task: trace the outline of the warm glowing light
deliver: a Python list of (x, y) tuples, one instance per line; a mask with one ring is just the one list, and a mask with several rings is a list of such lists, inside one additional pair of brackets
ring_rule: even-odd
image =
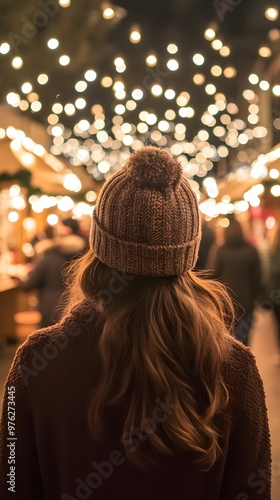
[(86, 100), (83, 98), (79, 98), (77, 99), (76, 99), (75, 103), (75, 107), (78, 109), (84, 109), (86, 106)]
[(49, 78), (48, 77), (46, 74), (40, 74), (37, 79), (38, 83), (42, 85), (45, 85), (48, 81)]
[(176, 101), (178, 105), (178, 106), (183, 107), (181, 106), (186, 106), (189, 101), (190, 97), (189, 93), (185, 92), (183, 92), (177, 97)]
[(215, 85), (211, 84), (207, 84), (205, 88), (205, 92), (209, 95), (213, 95), (216, 91), (216, 89)]
[(228, 148), (225, 146), (219, 146), (217, 151), (220, 157), (224, 158), (228, 156), (229, 152)]
[(56, 225), (58, 223), (59, 219), (57, 215), (55, 214), (50, 214), (49, 216), (48, 214), (47, 220), (48, 224), (52, 226)]
[(157, 84), (156, 84), (152, 86), (151, 91), (154, 96), (160, 96), (162, 94), (163, 90), (161, 86)]
[(141, 35), (139, 27), (135, 27), (131, 30), (129, 38), (131, 42), (132, 43), (136, 44), (140, 42), (141, 40)]
[(95, 191), (89, 191), (85, 194), (85, 198), (87, 201), (92, 203), (96, 201), (97, 195)]
[(259, 88), (260, 86), (261, 90), (266, 91), (270, 88), (270, 84), (265, 80), (262, 80), (259, 84)]
[(84, 92), (87, 88), (87, 83), (85, 81), (81, 80), (82, 81), (78, 81), (75, 85), (75, 90), (78, 92)]
[(220, 76), (222, 73), (222, 68), (220, 66), (216, 65), (214, 65), (213, 67), (212, 65), (211, 71), (212, 75), (216, 77)]
[(165, 112), (165, 117), (166, 119), (171, 121), (175, 119), (176, 115), (175, 111), (170, 109)]
[(74, 115), (76, 111), (75, 107), (72, 103), (68, 103), (64, 106), (64, 110), (67, 115), (70, 116)]
[(18, 221), (19, 217), (18, 213), (13, 211), (12, 211), (11, 212), (10, 211), (8, 215), (8, 219), (10, 222), (14, 222), (13, 223)]
[(167, 51), (171, 54), (174, 54), (178, 52), (178, 48), (176, 44), (171, 43), (171, 45), (170, 43), (167, 47)]
[(81, 182), (75, 173), (68, 173), (64, 176), (63, 181), (63, 185), (67, 190), (75, 192), (79, 192), (81, 190), (82, 186)]
[(59, 46), (59, 42), (56, 38), (52, 38), (48, 40), (47, 44), (48, 46), (51, 50), (55, 50)]
[(33, 101), (30, 106), (32, 111), (34, 112), (38, 112), (40, 111), (42, 107), (42, 103), (39, 101)]
[(113, 82), (112, 78), (108, 76), (104, 76), (101, 80), (101, 84), (104, 88), (108, 88), (112, 86)]
[(275, 169), (271, 169), (269, 172), (269, 176), (273, 179), (275, 179), (279, 178), (280, 173), (279, 170)]
[(115, 12), (113, 8), (110, 6), (106, 6), (104, 9), (102, 14), (104, 19), (108, 20), (113, 18), (115, 16)]
[(193, 76), (193, 82), (197, 85), (203, 85), (203, 84), (205, 81), (205, 76), (203, 74), (199, 73)]
[(273, 94), (276, 96), (280, 96), (280, 85), (275, 85), (272, 89)]
[(245, 99), (249, 101), (254, 99), (255, 96), (255, 92), (253, 90), (249, 89), (245, 89), (242, 94)]
[(216, 34), (215, 30), (212, 28), (207, 28), (204, 33), (204, 36), (206, 40), (211, 41), (215, 38)]
[(268, 36), (270, 40), (275, 41), (279, 40), (280, 36), (280, 33), (279, 29), (272, 29), (268, 32)]
[(258, 75), (254, 74), (250, 74), (248, 78), (248, 79), (250, 83), (255, 85), (256, 84), (259, 82), (259, 78)]
[(271, 52), (272, 53), (270, 48), (266, 46), (261, 46), (263, 47), (260, 47), (258, 52), (260, 56), (266, 58), (271, 56)]
[(21, 57), (17, 56), (13, 58), (12, 63), (12, 67), (15, 69), (20, 69), (23, 65), (23, 61)]
[(11, 206), (17, 210), (23, 210), (26, 206), (26, 205), (25, 201), (23, 197), (18, 195), (19, 196), (14, 196), (11, 201)]
[(64, 8), (66, 8), (70, 6), (71, 4), (71, 0), (57, 0), (59, 1), (59, 5)]
[(171, 100), (175, 98), (176, 94), (174, 90), (172, 89), (167, 89), (164, 94), (165, 98), (169, 100)]
[(25, 153), (21, 156), (21, 160), (24, 165), (28, 167), (30, 167), (35, 163), (35, 159), (33, 155), (34, 154), (29, 153)]
[(267, 229), (273, 229), (275, 227), (276, 221), (274, 217), (273, 216), (269, 216), (269, 218), (268, 216), (265, 222), (265, 225)]
[(277, 8), (275, 7), (268, 7), (265, 11), (264, 15), (269, 21), (273, 21), (277, 20), (278, 16), (279, 16), (279, 12)]
[(178, 70), (179, 66), (179, 65), (178, 61), (174, 59), (169, 59), (167, 63), (167, 67), (170, 71), (174, 71)]
[(235, 77), (237, 73), (235, 68), (233, 67), (226, 67), (223, 72), (225, 77), (227, 78), (231, 78)]
[(144, 95), (142, 90), (138, 88), (137, 88), (132, 91), (132, 98), (137, 101), (137, 100), (141, 100), (143, 98), (143, 94)]
[(22, 92), (26, 94), (30, 93), (32, 91), (32, 87), (31, 83), (27, 82), (25, 82), (21, 87)]
[(231, 52), (229, 47), (227, 46), (223, 46), (219, 51), (220, 55), (223, 57), (227, 57), (229, 56)]
[(53, 104), (52, 109), (53, 113), (58, 114), (59, 114), (63, 111), (63, 107), (62, 104), (58, 103), (54, 103), (54, 106)]
[(219, 50), (222, 48), (223, 44), (221, 40), (217, 39), (216, 39), (212, 41), (211, 45), (213, 49), (218, 51)]
[(192, 59), (195, 65), (196, 64), (198, 66), (203, 65), (203, 64), (205, 60), (204, 56), (201, 54), (198, 53), (194, 55)]
[(59, 64), (63, 66), (67, 66), (70, 62), (70, 57), (67, 55), (63, 55), (61, 56), (60, 56), (59, 60)]
[(3, 42), (0, 46), (0, 54), (4, 55), (8, 53), (10, 50), (10, 46), (7, 42)]
[(74, 202), (70, 197), (66, 196), (64, 196), (58, 201), (57, 206), (59, 210), (67, 212), (68, 211), (72, 210), (74, 206)]
[(124, 105), (120, 104), (119, 104), (115, 106), (115, 112), (119, 115), (121, 115), (125, 113), (126, 109)]
[(20, 96), (17, 94), (13, 92), (9, 92), (11, 93), (7, 94), (6, 99), (7, 103), (12, 106), (15, 107), (19, 106), (20, 102)]
[(157, 63), (157, 59), (155, 55), (153, 54), (149, 54), (151, 55), (147, 56), (146, 60), (146, 64), (150, 67), (152, 67), (156, 66)]
[(271, 187), (271, 191), (270, 189), (272, 195), (276, 197), (279, 197), (280, 195), (280, 185), (278, 184), (279, 185), (275, 185)]
[(178, 112), (181, 117), (186, 118), (192, 118), (194, 116), (195, 112), (193, 108), (191, 107), (181, 107)]
[(97, 76), (96, 72), (94, 70), (90, 69), (86, 71), (84, 75), (85, 79), (89, 82), (91, 82), (95, 80)]

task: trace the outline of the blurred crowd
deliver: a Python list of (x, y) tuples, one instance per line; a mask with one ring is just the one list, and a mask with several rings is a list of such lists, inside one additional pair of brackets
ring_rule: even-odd
[[(247, 346), (249, 342), (250, 334), (254, 319), (254, 310), (261, 307), (272, 310), (278, 325), (278, 337), (279, 353), (275, 361), (280, 364), (280, 224), (275, 231), (273, 241), (269, 248), (265, 259), (255, 244), (250, 241), (245, 235), (241, 224), (233, 216), (228, 226), (224, 228), (222, 234), (218, 233), (211, 223), (202, 220), (202, 237), (196, 271), (206, 271), (205, 277), (221, 280), (227, 287), (235, 305), (236, 320), (233, 335)], [(31, 270), (26, 279), (20, 280), (20, 285), (25, 291), (36, 290), (38, 295), (38, 309), (41, 315), (41, 327), (49, 326), (59, 319), (59, 303), (65, 289), (64, 273), (68, 263), (88, 249), (88, 234), (82, 233), (78, 220), (68, 218), (59, 222), (55, 227), (47, 226), (44, 232), (35, 236), (31, 243), (34, 248), (34, 257)]]

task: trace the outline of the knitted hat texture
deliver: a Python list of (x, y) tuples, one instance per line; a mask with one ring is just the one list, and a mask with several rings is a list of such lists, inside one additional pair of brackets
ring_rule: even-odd
[(196, 263), (201, 236), (201, 227), (197, 199), (187, 180), (183, 175), (180, 163), (165, 150), (152, 146), (147, 146), (133, 153), (128, 160), (124, 167), (110, 177), (101, 190), (93, 215), (90, 239), (90, 245), (97, 257), (111, 268), (131, 274), (153, 276), (173, 276), (182, 274), (187, 270), (192, 269)]

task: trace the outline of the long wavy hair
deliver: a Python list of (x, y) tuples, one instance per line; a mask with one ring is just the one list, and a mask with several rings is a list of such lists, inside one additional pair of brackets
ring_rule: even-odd
[[(107, 410), (123, 402), (126, 396), (125, 416), (123, 430), (125, 452), (129, 461), (146, 469), (152, 463), (156, 463), (155, 456), (183, 452), (193, 452), (195, 461), (206, 471), (212, 467), (220, 455), (219, 432), (215, 424), (215, 418), (226, 410), (229, 399), (228, 392), (222, 377), (222, 362), (229, 347), (229, 331), (233, 323), (233, 307), (225, 287), (218, 282), (200, 277), (191, 270), (180, 276), (159, 278), (143, 276), (130, 276), (118, 273), (101, 262), (91, 250), (68, 268), (68, 276), (71, 283), (67, 310), (81, 300), (92, 299), (97, 305), (103, 318), (102, 329), (98, 344), (102, 367), (102, 373), (93, 395), (89, 412), (89, 423), (95, 439), (102, 439), (105, 431), (104, 416)], [(157, 403), (168, 401), (171, 409), (158, 424), (153, 421), (152, 415)], [(149, 439), (139, 439), (137, 451), (132, 446), (129, 437), (133, 429), (140, 429)]]

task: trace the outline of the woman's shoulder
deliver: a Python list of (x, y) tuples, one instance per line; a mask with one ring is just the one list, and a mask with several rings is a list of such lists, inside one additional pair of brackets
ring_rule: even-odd
[(262, 380), (257, 366), (255, 357), (250, 348), (246, 347), (240, 342), (233, 338), (229, 341), (229, 348), (223, 363), (223, 373), (224, 381), (229, 391), (230, 396), (234, 399), (239, 410), (244, 411), (244, 407), (249, 411), (251, 406), (257, 404), (258, 401), (263, 401), (264, 395), (264, 389)]
[(250, 348), (245, 346), (244, 344), (237, 340), (233, 337), (229, 337), (229, 340), (225, 357), (224, 356), (223, 365), (224, 371), (230, 379), (231, 378), (236, 379), (236, 376), (241, 377), (247, 377), (249, 367), (253, 366), (256, 367), (256, 362), (255, 357)]
[(31, 334), (23, 344), (18, 348), (10, 371), (15, 374), (22, 373), (22, 367), (30, 366), (30, 360), (34, 365), (34, 357), (36, 357), (38, 363), (45, 359), (51, 359), (55, 356), (57, 352), (64, 351), (66, 346), (70, 345), (76, 339), (82, 338), (82, 334), (88, 331), (94, 331), (93, 326), (97, 324), (98, 314), (95, 304), (91, 302), (81, 302), (64, 316), (60, 322), (48, 327), (40, 329)]

